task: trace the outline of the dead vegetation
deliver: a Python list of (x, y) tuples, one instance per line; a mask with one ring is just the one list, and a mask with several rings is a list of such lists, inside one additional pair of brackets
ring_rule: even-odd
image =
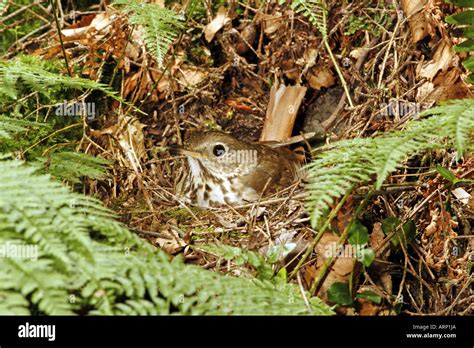
[[(305, 210), (303, 183), (298, 183), (257, 203), (238, 207), (224, 207), (202, 211), (180, 203), (174, 193), (182, 159), (171, 156), (166, 147), (184, 142), (191, 131), (220, 129), (249, 141), (258, 141), (265, 122), (271, 84), (278, 80), (287, 85), (299, 84), (307, 89), (296, 118), (293, 134), (319, 132), (327, 142), (354, 137), (369, 137), (394, 129), (399, 129), (421, 109), (426, 109), (441, 100), (472, 97), (458, 54), (453, 51), (454, 43), (443, 17), (457, 9), (440, 1), (361, 1), (329, 1), (329, 42), (349, 86), (355, 107), (349, 107), (333, 65), (317, 30), (305, 17), (274, 1), (229, 2), (218, 8), (204, 0), (202, 17), (191, 17), (168, 53), (164, 67), (160, 67), (146, 49), (141, 28), (129, 23), (127, 16), (112, 4), (74, 11), (68, 6), (60, 10), (64, 45), (70, 66), (84, 77), (109, 82), (130, 105), (111, 103), (97, 119), (84, 123), (84, 139), (79, 145), (82, 150), (114, 161), (111, 180), (86, 182), (85, 189), (88, 194), (98, 197), (117, 212), (128, 227), (171, 255), (181, 255), (188, 261), (219, 272), (237, 275), (256, 273), (251, 265), (239, 265), (199, 250), (200, 245), (225, 244), (265, 254), (271, 246), (294, 244), (292, 252), (274, 265), (276, 270), (286, 268), (290, 280), (309, 290), (323, 265), (324, 251), (342, 232), (367, 191), (367, 187), (358, 187), (356, 195), (349, 196), (330, 226), (334, 233), (326, 233), (296, 273), (295, 267), (316, 233)], [(359, 294), (369, 291), (382, 299), (377, 303), (361, 296), (354, 305), (340, 307), (340, 313), (363, 315), (389, 315), (401, 312), (411, 314), (472, 315), (474, 299), (471, 286), (473, 249), (472, 226), (474, 206), (472, 187), (464, 186), (454, 191), (434, 169), (433, 162), (448, 168), (459, 178), (473, 178), (472, 157), (457, 163), (453, 153), (440, 151), (409, 161), (375, 193), (365, 209), (362, 220), (370, 235), (369, 245), (375, 250), (376, 260), (371, 267), (364, 268), (352, 257), (338, 258), (317, 293), (327, 301), (327, 290), (333, 282), (352, 282), (352, 292)], [(62, 56), (62, 51), (55, 26), (46, 23), (38, 32), (22, 37), (8, 53), (8, 58), (22, 51), (48, 59)], [(382, 230), (382, 221), (389, 217), (415, 221), (417, 234), (411, 243), (396, 250), (390, 247), (390, 239)], [(185, 13), (192, 1), (172, 3), (173, 10)], [(306, 151), (318, 144), (305, 142)], [(131, 104), (143, 110), (144, 114), (136, 113)], [(44, 4), (46, 18), (51, 10)]]

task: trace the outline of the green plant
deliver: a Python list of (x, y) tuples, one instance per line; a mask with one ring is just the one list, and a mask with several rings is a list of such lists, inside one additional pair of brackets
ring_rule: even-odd
[(334, 282), (329, 288), (327, 292), (328, 298), (331, 302), (335, 303), (342, 306), (345, 306), (353, 304), (353, 298), (352, 298), (350, 289), (348, 284), (339, 282)]
[(444, 178), (450, 182), (452, 186), (454, 186), (459, 183), (474, 183), (474, 180), (470, 179), (458, 179), (453, 172), (439, 165), (436, 165), (435, 168), (438, 173)]
[(107, 174), (104, 168), (105, 165), (110, 165), (112, 162), (106, 160), (101, 158), (77, 152), (63, 151), (59, 152), (55, 152), (45, 157), (36, 157), (34, 164), (38, 165), (40, 172), (49, 173), (55, 178), (68, 181), (71, 183), (80, 183), (83, 177), (87, 177), (91, 179), (105, 179)]
[(370, 27), (370, 21), (366, 18), (353, 15), (351, 15), (348, 19), (348, 26), (345, 32), (343, 33), (346, 35), (352, 35), (361, 30), (368, 30)]
[[(296, 13), (300, 13), (308, 19), (318, 30), (321, 34), (323, 42), (327, 51), (336, 70), (348, 100), (350, 107), (354, 106), (347, 84), (340, 68), (329, 44), (328, 31), (327, 29), (328, 23), (327, 19), (328, 15), (328, 9), (325, 0), (292, 0), (290, 6)], [(287, 0), (279, 0), (279, 5), (284, 4)]]
[[(104, 165), (110, 163), (102, 159), (91, 156), (69, 151), (75, 139), (82, 136), (82, 131), (75, 131), (82, 124), (78, 120), (70, 117), (51, 117), (48, 109), (55, 108), (54, 104), (59, 101), (64, 102), (64, 96), (73, 91), (97, 90), (112, 98), (121, 101), (114, 91), (107, 86), (87, 79), (73, 78), (59, 74), (59, 61), (44, 61), (35, 57), (21, 56), (6, 62), (0, 62), (0, 107), (5, 110), (5, 114), (0, 116), (0, 151), (6, 153), (20, 153), (25, 157), (26, 152), (42, 172), (47, 172), (61, 180), (67, 180), (72, 183), (80, 183), (79, 178), (85, 176), (95, 179), (105, 178)], [(44, 157), (45, 150), (54, 147), (56, 143), (61, 143), (61, 151), (57, 150)], [(54, 103), (48, 107), (37, 107), (37, 102), (41, 104)], [(44, 122), (35, 122), (42, 117), (46, 118)]]
[(22, 56), (5, 62), (0, 61), (0, 107), (19, 99), (19, 96), (33, 91), (46, 98), (46, 100), (55, 102), (59, 101), (58, 97), (63, 97), (65, 91), (72, 90), (99, 90), (108, 96), (120, 101), (122, 101), (111, 88), (106, 85), (88, 79), (65, 76), (58, 73), (57, 68), (54, 62), (44, 61), (35, 57)]
[(404, 130), (390, 132), (374, 138), (355, 139), (340, 141), (317, 149), (316, 158), (308, 166), (308, 183), (306, 187), (308, 194), (307, 207), (311, 215), (311, 220), (313, 227), (317, 225), (324, 212), (334, 199), (342, 197), (348, 190), (353, 189), (354, 184), (365, 182), (375, 179), (375, 188), (379, 189), (389, 174), (408, 157), (425, 150), (456, 147), (459, 159), (468, 146), (470, 135), (474, 129), (474, 99), (463, 99), (443, 103), (439, 106), (424, 112), (420, 115), (421, 119), (407, 123)]
[(130, 16), (130, 23), (144, 27), (145, 33), (144, 39), (147, 47), (155, 57), (159, 67), (163, 67), (164, 58), (169, 48), (178, 35), (179, 31), (184, 28), (183, 17), (172, 10), (164, 8), (157, 4), (147, 3), (143, 3), (135, 1), (123, 0), (115, 0), (114, 3), (120, 5), (124, 5), (124, 11), (129, 12), (133, 12)]
[(396, 217), (388, 217), (382, 221), (382, 229), (385, 235), (389, 235), (393, 234), (390, 240), (392, 246), (396, 249), (400, 249), (400, 244), (404, 245), (404, 247), (413, 240), (416, 234), (416, 226), (413, 220), (409, 220), (397, 231), (398, 227), (401, 223), (400, 219)]
[[(94, 179), (100, 179), (105, 177), (104, 165), (109, 164), (109, 162), (99, 158), (71, 151), (76, 139), (82, 138), (82, 126), (80, 117), (57, 117), (54, 110), (58, 101), (65, 102), (65, 98), (75, 91), (85, 92), (84, 96), (93, 90), (99, 91), (112, 98), (122, 102), (121, 98), (107, 85), (86, 79), (60, 75), (61, 62), (55, 60), (51, 61), (46, 61), (33, 56), (18, 56), (11, 60), (0, 62), (0, 110), (4, 111), (0, 116), (0, 152), (13, 154), (31, 160), (41, 172), (51, 173), (55, 178), (73, 183), (79, 183), (81, 177), (88, 177)], [(36, 122), (42, 118), (45, 122)], [(98, 102), (96, 94), (94, 103)], [(45, 158), (45, 153), (50, 153)], [(62, 146), (56, 147), (57, 143)]]
[(383, 31), (382, 28), (388, 26), (391, 20), (390, 17), (389, 12), (383, 8), (388, 5), (382, 3), (381, 6), (373, 9), (371, 8), (364, 8), (365, 13), (357, 15), (353, 15), (349, 16), (347, 24), (347, 28), (344, 33), (346, 35), (353, 35), (358, 32), (362, 30), (366, 30), (373, 33), (376, 37), (380, 37)]
[(12, 139), (12, 136), (15, 134), (23, 133), (29, 129), (34, 128), (39, 128), (47, 125), (41, 123), (13, 118), (2, 115), (0, 115), (0, 140), (5, 141), (8, 139)]
[(255, 252), (247, 250), (243, 250), (240, 248), (221, 244), (223, 245), (211, 244), (213, 245), (204, 245), (199, 247), (198, 249), (212, 254), (222, 258), (228, 261), (232, 261), (238, 266), (245, 264), (249, 264), (257, 270), (257, 278), (262, 279), (272, 279), (274, 275), (274, 272), (272, 268), (271, 260), (267, 260), (261, 255)]
[(19, 40), (26, 35), (44, 26), (44, 21), (40, 18), (48, 18), (48, 13), (45, 7), (40, 4), (33, 3), (29, 0), (17, 0), (10, 2), (7, 0), (0, 0), (0, 55), (4, 55)]
[[(447, 23), (459, 25), (463, 26), (463, 32), (462, 36), (468, 39), (454, 47), (456, 52), (474, 52), (474, 10), (470, 9), (461, 12), (450, 16), (445, 19)], [(445, 1), (461, 7), (466, 8), (474, 8), (474, 0), (447, 0)], [(471, 72), (474, 72), (474, 54), (462, 61), (465, 68)], [(467, 79), (468, 82), (474, 84), (474, 75), (471, 74)]]
[(375, 254), (372, 248), (367, 247), (369, 236), (367, 228), (358, 220), (355, 220), (351, 226), (348, 232), (348, 242), (355, 248), (357, 260), (363, 264), (364, 266), (369, 267), (375, 259)]

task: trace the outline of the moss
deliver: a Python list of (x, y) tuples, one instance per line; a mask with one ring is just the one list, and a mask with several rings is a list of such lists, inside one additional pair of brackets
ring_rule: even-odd
[(166, 218), (170, 219), (174, 219), (176, 220), (178, 224), (182, 224), (188, 222), (192, 217), (189, 211), (190, 210), (194, 212), (194, 208), (189, 208), (189, 209), (177, 207), (178, 208), (171, 209), (164, 212), (163, 214)]
[[(5, 21), (0, 24), (0, 29), (2, 33), (0, 36), (0, 55), (4, 55), (13, 44), (22, 37), (42, 26), (44, 23), (30, 12), (24, 11), (19, 14)], [(31, 0), (18, 0), (11, 3), (7, 11), (2, 15), (5, 17), (19, 10), (23, 5), (27, 5), (31, 3)], [(44, 15), (44, 12), (40, 10), (38, 6), (34, 5), (29, 8), (30, 10), (39, 14)], [(18, 26), (14, 24), (19, 23)]]

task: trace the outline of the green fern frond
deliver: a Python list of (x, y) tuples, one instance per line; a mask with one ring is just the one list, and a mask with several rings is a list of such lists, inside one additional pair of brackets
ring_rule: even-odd
[[(457, 1), (447, 0), (445, 1), (453, 4), (467, 9), (463, 11), (450, 16), (446, 17), (445, 21), (448, 23), (457, 25), (461, 26), (463, 30), (462, 35), (466, 40), (456, 45), (453, 49), (457, 52), (474, 52), (474, 40), (472, 40), (474, 37), (474, 10), (470, 9), (474, 6), (474, 2), (470, 1)], [(464, 67), (471, 72), (467, 79), (468, 83), (474, 84), (474, 75), (471, 73), (474, 72), (474, 55), (469, 56), (471, 57), (466, 58), (463, 62)]]
[(47, 97), (51, 96), (52, 92), (57, 92), (67, 88), (81, 90), (92, 89), (101, 91), (108, 96), (120, 101), (122, 101), (109, 86), (87, 79), (61, 75), (55, 72), (46, 71), (42, 66), (41, 61), (37, 58), (28, 57), (28, 59), (21, 57), (22, 58), (10, 60), (5, 62), (0, 62), (0, 97), (5, 96), (13, 99), (17, 99), (19, 91), (19, 84), (23, 84), (27, 86), (32, 90), (37, 92)]
[(7, 315), (28, 315), (31, 313), (28, 309), (29, 302), (20, 294), (12, 291), (8, 291), (0, 290), (0, 313)]
[(327, 37), (327, 18), (328, 12), (325, 3), (321, 0), (292, 0), (290, 7), (297, 13), (300, 13), (308, 19), (319, 31), (323, 36), (323, 37)]
[[(64, 286), (66, 279), (61, 274), (55, 273), (51, 273), (52, 267), (51, 268), (52, 261), (43, 259), (34, 261), (30, 260), (23, 260), (12, 258), (7, 258), (5, 262), (2, 262), (2, 274), (0, 278), (9, 281), (9, 288), (16, 288), (21, 289), (21, 293), (24, 297), (20, 303), (23, 303), (27, 296), (31, 297), (31, 302), (37, 305), (40, 312), (47, 313), (54, 315), (65, 315), (73, 313), (67, 300), (68, 296), (67, 290)], [(0, 289), (4, 290), (9, 290), (2, 281)], [(14, 284), (10, 283), (12, 279), (16, 280)], [(6, 302), (11, 302), (8, 297)], [(17, 297), (16, 301), (21, 301)]]
[(263, 279), (272, 279), (274, 272), (270, 263), (266, 261), (263, 256), (255, 252), (248, 250), (244, 250), (240, 248), (222, 244), (211, 244), (209, 245), (203, 245), (198, 247), (198, 249), (209, 253), (222, 258), (228, 261), (233, 261), (238, 267), (244, 264), (248, 264), (256, 269), (258, 273), (256, 278)]
[(46, 124), (41, 123), (24, 120), (4, 116), (0, 114), (0, 139), (10, 139), (15, 134), (22, 133), (26, 131), (31, 128), (35, 128), (44, 127)]
[(177, 37), (180, 30), (184, 28), (183, 17), (179, 15), (174, 11), (169, 9), (164, 8), (157, 4), (147, 3), (143, 3), (131, 0), (115, 0), (114, 4), (124, 5), (124, 11), (129, 12), (133, 12), (130, 17), (130, 23), (138, 25), (143, 27), (145, 31), (145, 36), (144, 38), (146, 46), (155, 57), (159, 67), (163, 67), (164, 59), (169, 48)]
[[(441, 105), (433, 108), (422, 113), (420, 116), (435, 115), (441, 116), (440, 123), (436, 122), (432, 122), (430, 131), (437, 132), (446, 133), (444, 129), (442, 130), (436, 128), (438, 127), (448, 127), (449, 135), (446, 135), (454, 140), (458, 155), (458, 160), (465, 151), (467, 142), (472, 142), (472, 130), (474, 122), (474, 99), (461, 99), (441, 103)], [(410, 131), (415, 132), (424, 130), (418, 124), (414, 123), (409, 126)]]
[(389, 174), (393, 171), (407, 158), (419, 152), (432, 149), (456, 147), (459, 158), (466, 149), (468, 142), (472, 142), (471, 136), (474, 129), (474, 99), (464, 99), (444, 103), (437, 107), (420, 114), (421, 120), (413, 121), (407, 124), (405, 130), (390, 132), (377, 138), (355, 139), (342, 141), (317, 149), (322, 152), (308, 166), (308, 183), (306, 187), (308, 194), (307, 207), (311, 214), (311, 222), (314, 227), (325, 210), (336, 199), (342, 197), (345, 193), (354, 183), (367, 182), (376, 177), (375, 187), (379, 189)]
[(36, 164), (40, 167), (42, 171), (50, 174), (54, 177), (60, 180), (65, 180), (74, 183), (80, 183), (82, 177), (87, 177), (91, 179), (104, 179), (107, 174), (104, 168), (105, 165), (110, 165), (112, 162), (101, 158), (92, 156), (82, 153), (64, 151), (66, 152), (57, 152), (53, 153), (47, 157), (40, 157), (36, 159)]

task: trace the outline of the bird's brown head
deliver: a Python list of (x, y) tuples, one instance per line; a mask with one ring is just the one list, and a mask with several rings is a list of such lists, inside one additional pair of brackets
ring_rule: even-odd
[(254, 145), (241, 141), (230, 135), (220, 132), (213, 131), (211, 132), (193, 134), (185, 146), (177, 148), (176, 152), (186, 156), (191, 170), (199, 170), (198, 166), (203, 167), (210, 174), (217, 177), (232, 177), (250, 172), (257, 164), (257, 158), (258, 154), (257, 149)]

